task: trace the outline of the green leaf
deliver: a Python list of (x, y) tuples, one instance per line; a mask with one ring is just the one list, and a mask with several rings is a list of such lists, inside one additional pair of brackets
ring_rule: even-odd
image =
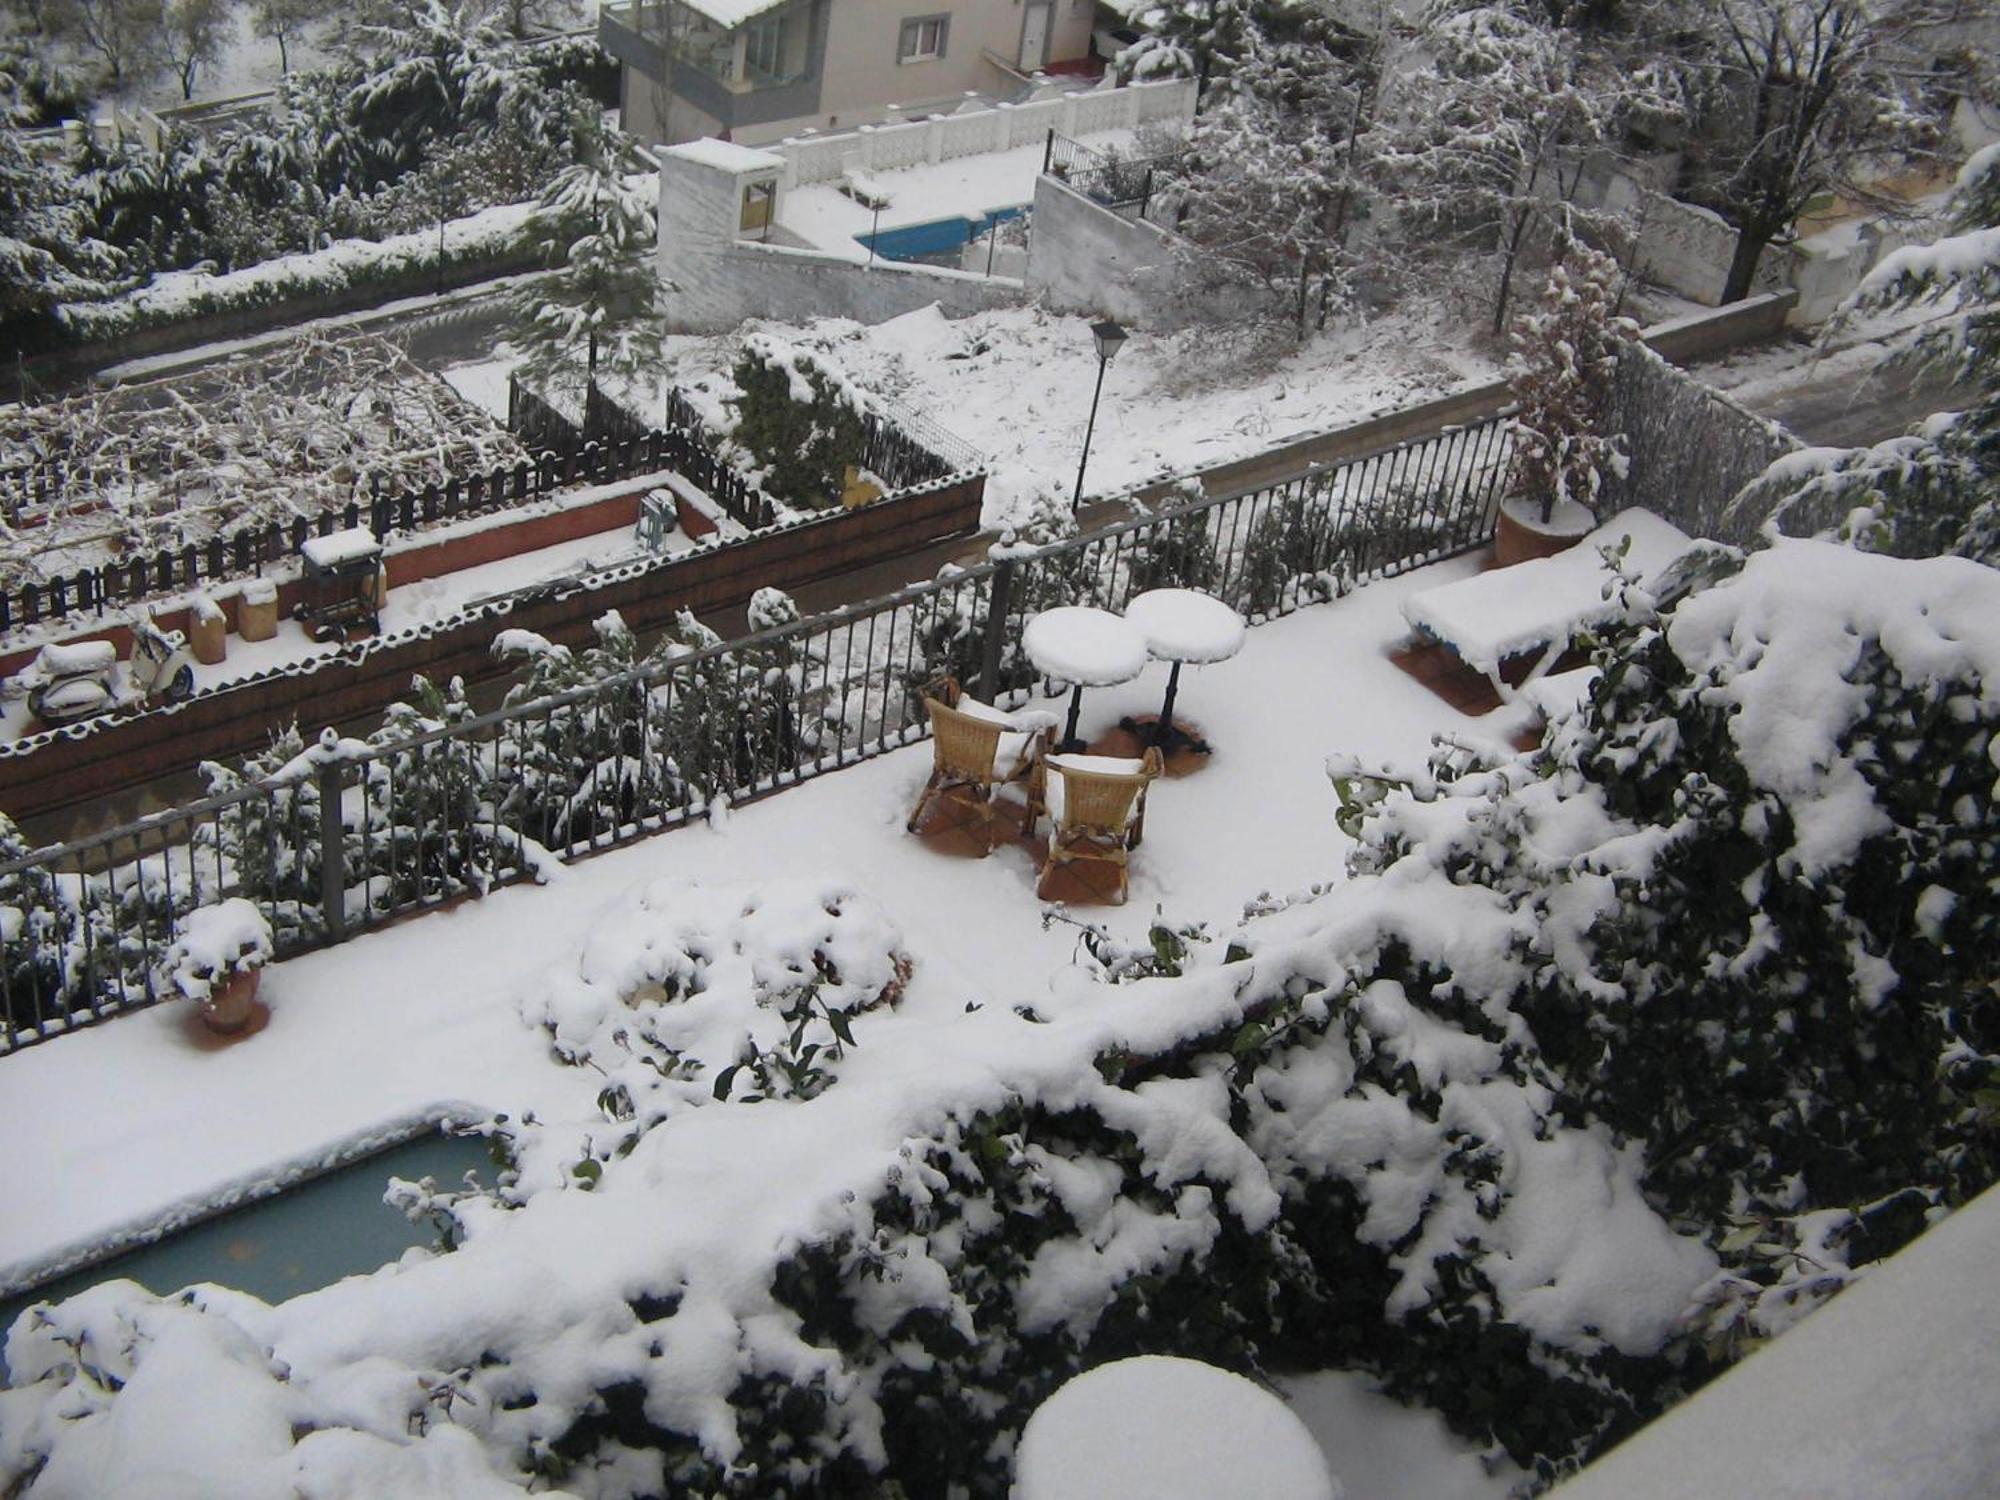
[(729, 1065), (718, 1074), (713, 1088), (713, 1097), (719, 1101), (726, 1101), (735, 1077), (744, 1065), (739, 1062)]

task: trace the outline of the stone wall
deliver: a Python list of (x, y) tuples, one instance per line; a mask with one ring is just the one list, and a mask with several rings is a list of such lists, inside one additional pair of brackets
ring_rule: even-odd
[(1054, 177), (1045, 174), (1037, 178), (1025, 279), (1028, 288), (1041, 296), (1045, 305), (1055, 310), (1105, 315), (1137, 327), (1173, 326), (1180, 319), (1173, 305), (1176, 274), (1171, 234), (1141, 220), (1128, 219), (1093, 202)]

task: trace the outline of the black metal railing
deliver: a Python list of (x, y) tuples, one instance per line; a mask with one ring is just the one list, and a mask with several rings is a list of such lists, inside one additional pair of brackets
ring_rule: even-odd
[(1185, 155), (1177, 153), (1141, 158), (1128, 158), (1101, 152), (1050, 131), (1045, 146), (1044, 171), (1105, 209), (1143, 219), (1147, 219), (1172, 183), (1180, 176)]
[(1169, 585), (1205, 588), (1258, 622), (1474, 546), (1490, 537), (1508, 462), (1507, 424), (1498, 417), (1259, 489), (1166, 509), (1093, 535), (955, 573), (938, 581), (403, 739), (327, 744), (276, 775), (87, 839), (0, 860), (0, 1054), (156, 1001), (166, 994), (158, 959), (190, 908), (235, 895), (254, 900), (273, 922), (281, 955), (340, 941), (384, 922), (523, 878), (547, 862), (606, 849), (923, 737), (921, 685), (948, 671), (996, 702), (1019, 696), (1036, 675), (1019, 650), (1022, 623), (1038, 610), (1072, 602), (1121, 609), (1136, 592)]

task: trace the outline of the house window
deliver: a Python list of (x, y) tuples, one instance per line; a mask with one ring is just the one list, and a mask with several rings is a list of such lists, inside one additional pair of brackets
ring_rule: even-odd
[(772, 16), (753, 21), (747, 29), (745, 61), (752, 76), (775, 80), (783, 75), (783, 20), (781, 16)]
[(941, 58), (945, 55), (949, 21), (949, 16), (939, 15), (905, 20), (901, 26), (898, 59), (901, 64)]

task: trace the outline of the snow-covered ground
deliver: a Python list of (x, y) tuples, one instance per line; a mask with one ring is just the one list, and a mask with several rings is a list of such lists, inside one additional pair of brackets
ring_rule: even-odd
[[(868, 894), (899, 928), (916, 970), (895, 1014), (872, 1013), (856, 1066), (945, 1040), (976, 1005), (1003, 1014), (1023, 1003), (1066, 1014), (1100, 993), (1077, 965), (1077, 932), (1043, 925), (1028, 851), (1007, 845), (984, 861), (947, 858), (901, 831), (932, 760), (922, 744), (736, 810), (719, 824), (682, 830), (570, 868), (548, 886), (517, 888), (268, 969), (269, 1026), (221, 1053), (194, 1047), (184, 1008), (163, 1006), (11, 1057), (0, 1121), (11, 1147), (0, 1160), (0, 1279), (11, 1283), (190, 1205), (219, 1201), (439, 1112), (533, 1111), (549, 1121), (594, 1114), (600, 1074), (551, 1062), (546, 1034), (523, 1023), (517, 1003), (640, 885), (667, 873), (705, 887), (767, 883), (773, 871)], [(1217, 746), (1210, 766), (1154, 788), (1128, 906), (1107, 915), (1114, 930), (1135, 938), (1158, 910), (1175, 921), (1232, 922), (1247, 901), (1340, 878), (1346, 844), (1331, 824), (1335, 800), (1321, 763), (1331, 747), (1376, 760), (1420, 757), (1434, 732), (1501, 737), (1512, 723), (1466, 720), (1389, 662), (1385, 653), (1406, 634), (1399, 607), (1411, 590), (1471, 574), (1471, 559), (1442, 564), (1254, 631), (1234, 661), (1184, 673), (1180, 703)], [(1472, 1500), (1505, 1490), (1431, 1418), (1403, 1412), (1345, 1378), (1301, 1383), (1291, 1390), (1356, 1500)], [(1132, 684), (1087, 695), (1085, 728), (1155, 708), (1164, 682), (1156, 670)], [(78, 1108), (117, 1079), (117, 1108)]]
[[(1319, 334), (1297, 349), (1258, 344), (1235, 348), (1214, 330), (1165, 335), (1135, 331), (1106, 370), (1084, 483), (1085, 496), (1112, 494), (1147, 482), (1249, 456), (1293, 437), (1344, 425), (1497, 375), (1493, 363), (1432, 313), (1416, 311)], [(828, 318), (804, 328), (762, 323), (749, 327), (813, 346), (863, 388), (894, 398), (973, 445), (991, 466), (983, 524), (992, 530), (1011, 523), (1037, 493), (1070, 496), (1100, 368), (1087, 318), (1028, 308), (997, 310), (954, 321), (933, 306), (874, 326)], [(718, 417), (740, 344), (736, 336), (673, 339), (670, 376)]]

